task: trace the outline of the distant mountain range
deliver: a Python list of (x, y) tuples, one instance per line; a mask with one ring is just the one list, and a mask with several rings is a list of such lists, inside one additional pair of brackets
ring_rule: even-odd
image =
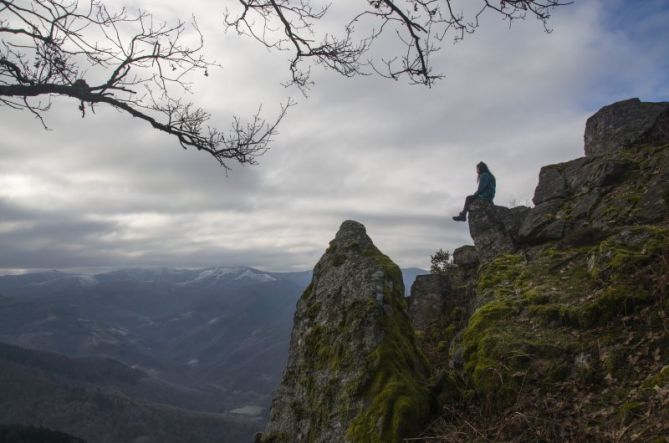
[(94, 275), (81, 275), (52, 271), (40, 273), (0, 277), (0, 341), (33, 349), (56, 352), (73, 357), (95, 356), (115, 359), (145, 372), (153, 379), (202, 392), (203, 397), (212, 398), (202, 406), (203, 410), (224, 411), (250, 405), (267, 405), (285, 361), (294, 308), (297, 300), (310, 278), (310, 272), (285, 274), (265, 273), (250, 268), (237, 267), (197, 270), (151, 269), (128, 269)]
[[(288, 273), (263, 272), (249, 267), (220, 267), (194, 270), (184, 269), (126, 269), (93, 275), (77, 274), (54, 271), (0, 277), (0, 342), (35, 350), (55, 352), (73, 358), (96, 358), (94, 368), (104, 362), (108, 374), (114, 364), (121, 366), (136, 378), (132, 383), (115, 383), (112, 394), (103, 386), (103, 395), (122, 394), (129, 401), (149, 402), (154, 405), (194, 413), (225, 414), (225, 421), (237, 416), (246, 427), (249, 419), (255, 419), (256, 431), (262, 428), (273, 391), (278, 383), (286, 360), (294, 310), (297, 300), (311, 279), (311, 271)], [(414, 268), (403, 271), (407, 288), (422, 270)], [(16, 361), (8, 363), (0, 358), (2, 365), (15, 369), (6, 373), (18, 374)], [(73, 372), (65, 373), (56, 375), (72, 384)], [(77, 380), (100, 388), (103, 380)], [(42, 375), (53, 370), (53, 366), (38, 368)], [(67, 367), (71, 359), (61, 361), (60, 367)], [(53, 427), (82, 437), (70, 429)], [(77, 360), (78, 368), (87, 360)], [(49, 391), (60, 392), (51, 385)], [(9, 400), (5, 395), (0, 404)]]
[[(253, 434), (261, 424), (256, 420), (231, 414), (196, 412), (153, 401), (144, 394), (156, 395), (144, 373), (112, 360), (95, 358), (73, 359), (57, 354), (31, 350), (0, 343), (0, 418), (0, 442), (52, 442), (74, 443), (73, 439), (40, 430), (42, 428), (55, 429), (83, 439), (90, 443), (178, 443), (187, 442), (210, 443), (236, 443), (251, 440)], [(17, 424), (39, 426), (30, 432), (17, 428)]]

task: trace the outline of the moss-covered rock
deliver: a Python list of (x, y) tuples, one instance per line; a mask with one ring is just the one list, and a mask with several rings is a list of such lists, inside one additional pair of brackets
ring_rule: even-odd
[(407, 313), (401, 270), (377, 249), (366, 234), (364, 226), (356, 222), (346, 220), (315, 268), (312, 282), (298, 303), (291, 340), (288, 364), (271, 409), (270, 420), (262, 437), (262, 442), (399, 442), (418, 431), (430, 413), (431, 395), (428, 385), (428, 363), (418, 348)]
[[(511, 224), (488, 226), (496, 217), (481, 218), (482, 231), (500, 232), (508, 247), (490, 247), (473, 231), (478, 259), (449, 268), (447, 288), (434, 297), (425, 297), (418, 341), (408, 321), (399, 269), (377, 250), (358, 223), (346, 221), (315, 269), (314, 279), (297, 306), (289, 363), (272, 409), (270, 422), (263, 437), (265, 442), (399, 442), (403, 436), (416, 436), (430, 409), (431, 396), (437, 399), (440, 414), (425, 434), (456, 441), (665, 441), (669, 431), (669, 182), (669, 146), (665, 136), (669, 121), (665, 103), (649, 125), (640, 120), (613, 119), (618, 127), (590, 123), (590, 151), (586, 157), (543, 168), (535, 197), (536, 208), (517, 210)], [(606, 144), (628, 130), (630, 124), (636, 132), (613, 147)], [(428, 389), (427, 364), (415, 341), (429, 357), (434, 376)], [(639, 107), (635, 101), (614, 106)], [(443, 297), (458, 299), (453, 305)]]
[(521, 254), (502, 255), (482, 267), (477, 278), (477, 292), (480, 306), (472, 315), (464, 331), (462, 341), (464, 368), (470, 385), (488, 407), (499, 410), (513, 402), (526, 383), (549, 387), (571, 375), (580, 380), (602, 380), (608, 376), (620, 376), (620, 355), (608, 354), (602, 361), (589, 357), (599, 353), (583, 337), (601, 334), (601, 328), (633, 315), (643, 307), (658, 301), (657, 286), (647, 273), (659, 277), (669, 270), (665, 258), (669, 250), (669, 230), (659, 226), (637, 226), (623, 231), (591, 247), (571, 248), (557, 248), (550, 245), (534, 251), (531, 258)]
[[(520, 228), (517, 248), (484, 260), (466, 287), (475, 288), (468, 320), (459, 325), (442, 315), (442, 329), (428, 331), (437, 351), (440, 343), (450, 343), (449, 353), (457, 357), (458, 365), (445, 365), (438, 352), (427, 353), (438, 376), (435, 383), (442, 412), (426, 435), (449, 436), (450, 441), (665, 441), (669, 431), (669, 245), (669, 104), (641, 104), (636, 100), (616, 104), (590, 121), (586, 142), (591, 145), (584, 158), (542, 168), (532, 208)], [(650, 121), (643, 120), (646, 110), (659, 110)], [(614, 119), (609, 111), (625, 111)]]

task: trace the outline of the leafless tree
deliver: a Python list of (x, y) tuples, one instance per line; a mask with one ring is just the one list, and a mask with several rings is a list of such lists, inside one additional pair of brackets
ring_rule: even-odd
[[(510, 23), (515, 20), (533, 17), (539, 20), (549, 33), (548, 20), (553, 9), (571, 3), (559, 0), (360, 0), (356, 3), (357, 13), (345, 22), (342, 33), (336, 35), (329, 31), (319, 31), (318, 24), (323, 22), (333, 3), (316, 6), (317, 0), (239, 0), (242, 7), (241, 12), (226, 12), (226, 25), (240, 34), (253, 37), (269, 48), (293, 52), (290, 65), (291, 82), (304, 89), (310, 85), (309, 60), (313, 60), (345, 76), (352, 76), (372, 71), (393, 79), (407, 77), (410, 82), (429, 86), (443, 75), (432, 71), (429, 57), (439, 50), (444, 38), (450, 34), (457, 41), (477, 29), (482, 15), (487, 12), (494, 12)], [(377, 61), (363, 59), (375, 42), (389, 37), (396, 38), (391, 56)], [(467, 13), (458, 8), (467, 8)]]
[(43, 114), (51, 105), (51, 96), (58, 95), (76, 98), (83, 116), (97, 104), (106, 104), (145, 121), (158, 130), (176, 136), (183, 148), (191, 147), (210, 153), (225, 167), (227, 160), (253, 164), (257, 156), (266, 151), (269, 142), (291, 102), (283, 106), (276, 120), (268, 122), (259, 117), (260, 110), (247, 123), (234, 116), (230, 129), (224, 131), (206, 126), (210, 116), (207, 112), (184, 99), (183, 91), (189, 91), (188, 75), (199, 72), (206, 77), (215, 63), (205, 60), (202, 55), (202, 36), (194, 19), (190, 26), (180, 21), (172, 25), (156, 21), (146, 12), (140, 11), (133, 15), (125, 9), (113, 13), (97, 0), (24, 0), (0, 0), (0, 105), (31, 112), (45, 125)]
[[(225, 131), (207, 126), (210, 114), (183, 98), (183, 92), (190, 90), (189, 75), (198, 72), (206, 76), (215, 64), (202, 57), (202, 36), (194, 19), (190, 26), (180, 21), (172, 25), (157, 21), (148, 13), (141, 11), (134, 15), (125, 9), (110, 12), (100, 0), (22, 0), (0, 0), (0, 105), (31, 112), (45, 125), (43, 114), (51, 105), (51, 96), (60, 95), (77, 99), (83, 116), (101, 102), (147, 122), (155, 128), (176, 137), (184, 148), (192, 147), (208, 152), (227, 168), (226, 160), (254, 164), (257, 156), (264, 152), (291, 102), (283, 105), (276, 119), (269, 122), (260, 117), (260, 110), (247, 123), (234, 116), (230, 129)], [(473, 9), (467, 14), (456, 9), (456, 0), (361, 0), (354, 15), (346, 21), (340, 34), (319, 30), (333, 4), (316, 5), (319, 0), (238, 0), (243, 8), (236, 14), (225, 12), (226, 27), (253, 37), (269, 48), (292, 52), (290, 64), (291, 82), (304, 90), (310, 85), (310, 60), (346, 76), (375, 72), (394, 79), (405, 77), (411, 82), (430, 86), (441, 74), (432, 72), (430, 59), (448, 34), (457, 40), (475, 31), (483, 14), (491, 10), (510, 22), (530, 16), (540, 20), (545, 29), (552, 9), (569, 3), (561, 0), (462, 0), (462, 5)], [(375, 43), (392, 35), (399, 40), (390, 45), (394, 55), (378, 60), (364, 58)]]

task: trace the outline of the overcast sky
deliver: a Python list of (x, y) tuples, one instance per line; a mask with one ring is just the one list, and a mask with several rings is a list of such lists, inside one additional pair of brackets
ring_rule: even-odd
[[(402, 267), (429, 267), (430, 254), (440, 248), (451, 250), (470, 241), (467, 225), (450, 220), (460, 209), (465, 196), (475, 189), (475, 163), (485, 160), (497, 178), (497, 204), (506, 206), (530, 202), (541, 166), (582, 156), (585, 119), (603, 105), (634, 96), (646, 101), (669, 101), (669, 0), (576, 0), (573, 5), (555, 11), (551, 24), (555, 31), (546, 35), (537, 21), (516, 22), (512, 27), (490, 15), (476, 33), (454, 46), (448, 41), (433, 63), (446, 77), (430, 89), (373, 77), (343, 78), (314, 66), (313, 78), (316, 82), (307, 99), (280, 84), (288, 78), (287, 54), (269, 52), (256, 43), (222, 31), (224, 1), (127, 1), (128, 6), (140, 6), (167, 20), (196, 14), (205, 35), (206, 53), (225, 67), (196, 82), (192, 99), (206, 108), (225, 126), (233, 114), (250, 115), (260, 104), (269, 118), (289, 96), (299, 101), (281, 124), (280, 133), (258, 166), (237, 166), (228, 174), (208, 155), (181, 149), (175, 139), (156, 132), (142, 122), (101, 106), (83, 119), (73, 100), (55, 99), (46, 120), (51, 130), (46, 132), (31, 115), (0, 107), (0, 268), (4, 273), (43, 269), (88, 270), (136, 266), (200, 267), (242, 264), (272, 271), (311, 270), (344, 219), (361, 221), (378, 247)], [(238, 5), (228, 0), (231, 10)]]

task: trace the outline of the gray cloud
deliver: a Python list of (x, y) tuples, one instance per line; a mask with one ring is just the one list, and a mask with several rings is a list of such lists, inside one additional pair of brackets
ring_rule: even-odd
[[(348, 79), (314, 68), (316, 84), (307, 100), (279, 85), (288, 76), (285, 54), (270, 53), (252, 42), (222, 32), (220, 3), (203, 1), (192, 5), (205, 35), (208, 53), (225, 67), (204, 79), (195, 79), (193, 100), (205, 106), (225, 126), (233, 114), (250, 115), (263, 103), (263, 113), (270, 118), (290, 93), (300, 101), (285, 119), (271, 151), (261, 158), (259, 167), (235, 167), (228, 177), (210, 156), (180, 149), (175, 140), (155, 132), (141, 122), (101, 106), (82, 119), (75, 102), (56, 98), (46, 121), (53, 130), (44, 132), (32, 116), (0, 108), (0, 228), (1, 268), (75, 268), (110, 266), (171, 266), (194, 267), (222, 264), (245, 264), (273, 270), (311, 269), (344, 219), (363, 221), (376, 244), (402, 266), (429, 266), (429, 255), (439, 248), (452, 249), (470, 241), (465, 224), (450, 223), (450, 215), (459, 210), (464, 196), (475, 188), (474, 165), (481, 160), (488, 162), (498, 178), (498, 203), (525, 202), (531, 199), (540, 166), (582, 156), (582, 133), (586, 117), (604, 104), (635, 95), (647, 99), (667, 99), (666, 65), (669, 53), (666, 43), (634, 36), (641, 24), (629, 23), (626, 31), (610, 28), (605, 14), (610, 3), (592, 1), (579, 3), (555, 13), (552, 34), (543, 34), (537, 22), (517, 23), (509, 30), (507, 25), (489, 16), (477, 34), (454, 46), (445, 41), (443, 53), (434, 61), (447, 77), (430, 90), (372, 77)], [(150, 1), (136, 2), (159, 16), (183, 13), (183, 3)]]

